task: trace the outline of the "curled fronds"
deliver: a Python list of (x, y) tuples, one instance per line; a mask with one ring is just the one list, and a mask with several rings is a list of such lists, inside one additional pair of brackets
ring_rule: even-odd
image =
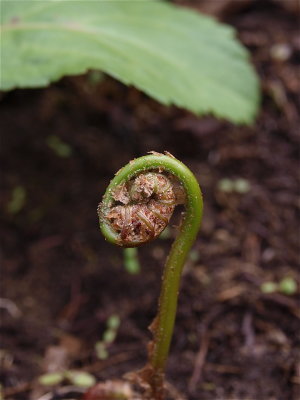
[(131, 247), (140, 245), (158, 237), (168, 224), (174, 210), (176, 203), (176, 197), (172, 182), (167, 176), (157, 172), (142, 173), (128, 181), (117, 185), (111, 192), (112, 199), (110, 207), (106, 207), (100, 203), (99, 212), (100, 219), (109, 225), (115, 231), (118, 236), (117, 244), (126, 247)]

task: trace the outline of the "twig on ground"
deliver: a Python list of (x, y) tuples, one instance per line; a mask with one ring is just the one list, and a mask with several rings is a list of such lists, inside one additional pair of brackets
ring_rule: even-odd
[(255, 333), (253, 327), (253, 315), (251, 312), (247, 312), (244, 317), (243, 319), (242, 326), (242, 331), (244, 335), (245, 339), (245, 343), (244, 345), (247, 352), (251, 353), (252, 350), (255, 342)]
[(200, 345), (199, 350), (196, 356), (194, 365), (194, 369), (188, 385), (189, 390), (192, 394), (195, 391), (197, 383), (201, 380), (202, 371), (204, 366), (207, 353), (209, 347), (210, 335), (208, 331), (208, 328), (211, 323), (222, 310), (223, 308), (220, 306), (216, 306), (204, 319), (201, 329), (200, 340)]
[(0, 298), (0, 308), (4, 309), (14, 318), (19, 318), (21, 315), (22, 314), (20, 310), (17, 306), (12, 300), (5, 298)]

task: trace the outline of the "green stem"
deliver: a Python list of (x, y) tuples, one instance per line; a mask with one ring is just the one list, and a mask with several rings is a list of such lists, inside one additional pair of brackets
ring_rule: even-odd
[[(174, 326), (181, 273), (186, 259), (200, 227), (203, 205), (201, 191), (198, 182), (190, 170), (182, 163), (176, 159), (166, 155), (162, 155), (156, 154), (141, 157), (132, 161), (119, 171), (109, 185), (103, 198), (101, 206), (103, 210), (108, 209), (113, 203), (112, 190), (115, 186), (119, 185), (143, 172), (156, 170), (162, 172), (167, 172), (175, 176), (182, 185), (186, 193), (185, 210), (182, 220), (179, 233), (173, 244), (165, 265), (157, 317), (156, 317), (153, 329), (154, 338), (151, 350), (149, 353), (150, 365), (153, 371), (152, 382), (159, 381), (164, 371), (169, 351)], [(112, 228), (105, 219), (100, 218), (100, 228), (107, 240), (115, 244), (121, 245), (119, 236)]]

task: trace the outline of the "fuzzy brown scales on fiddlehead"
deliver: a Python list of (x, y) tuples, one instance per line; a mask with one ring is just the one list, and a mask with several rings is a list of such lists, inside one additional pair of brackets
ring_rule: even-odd
[(173, 213), (175, 206), (178, 202), (176, 196), (175, 184), (171, 177), (155, 172), (141, 173), (130, 181), (121, 184), (115, 187), (112, 193), (113, 203), (109, 209), (105, 211), (103, 217), (118, 234), (120, 239), (119, 245), (130, 247), (142, 244), (154, 239), (165, 229)]

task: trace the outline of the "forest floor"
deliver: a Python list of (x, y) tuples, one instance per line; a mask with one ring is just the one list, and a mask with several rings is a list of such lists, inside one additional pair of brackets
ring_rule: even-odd
[[(263, 97), (261, 110), (254, 127), (237, 126), (209, 117), (199, 118), (184, 110), (162, 106), (133, 88), (128, 88), (108, 77), (93, 73), (78, 77), (66, 78), (46, 89), (36, 90), (20, 90), (1, 94), (0, 118), (2, 129), (1, 162), (1, 202), (4, 210), (1, 215), (1, 348), (0, 352), (2, 392), (6, 400), (36, 400), (51, 389), (38, 383), (39, 375), (58, 369), (86, 371), (98, 380), (120, 377), (125, 373), (140, 368), (146, 361), (146, 345), (151, 334), (146, 330), (156, 312), (162, 266), (176, 231), (172, 227), (164, 237), (139, 249), (140, 273), (130, 274), (124, 266), (123, 251), (105, 242), (99, 231), (96, 210), (104, 190), (115, 172), (133, 158), (154, 150), (160, 152), (167, 150), (190, 167), (200, 182), (203, 191), (205, 207), (202, 229), (184, 271), (175, 330), (167, 371), (168, 380), (187, 400), (300, 400), (299, 219), (299, 92), (300, 43), (296, 16), (275, 2), (250, 2), (247, 7), (222, 11), (222, 19), (236, 27), (241, 41), (247, 46), (261, 79)], [(116, 338), (107, 348), (108, 355), (102, 360), (97, 356), (97, 347), (107, 329), (107, 322), (112, 315), (120, 320)], [(76, 398), (60, 391), (73, 385), (67, 380), (57, 385), (55, 399)]]

